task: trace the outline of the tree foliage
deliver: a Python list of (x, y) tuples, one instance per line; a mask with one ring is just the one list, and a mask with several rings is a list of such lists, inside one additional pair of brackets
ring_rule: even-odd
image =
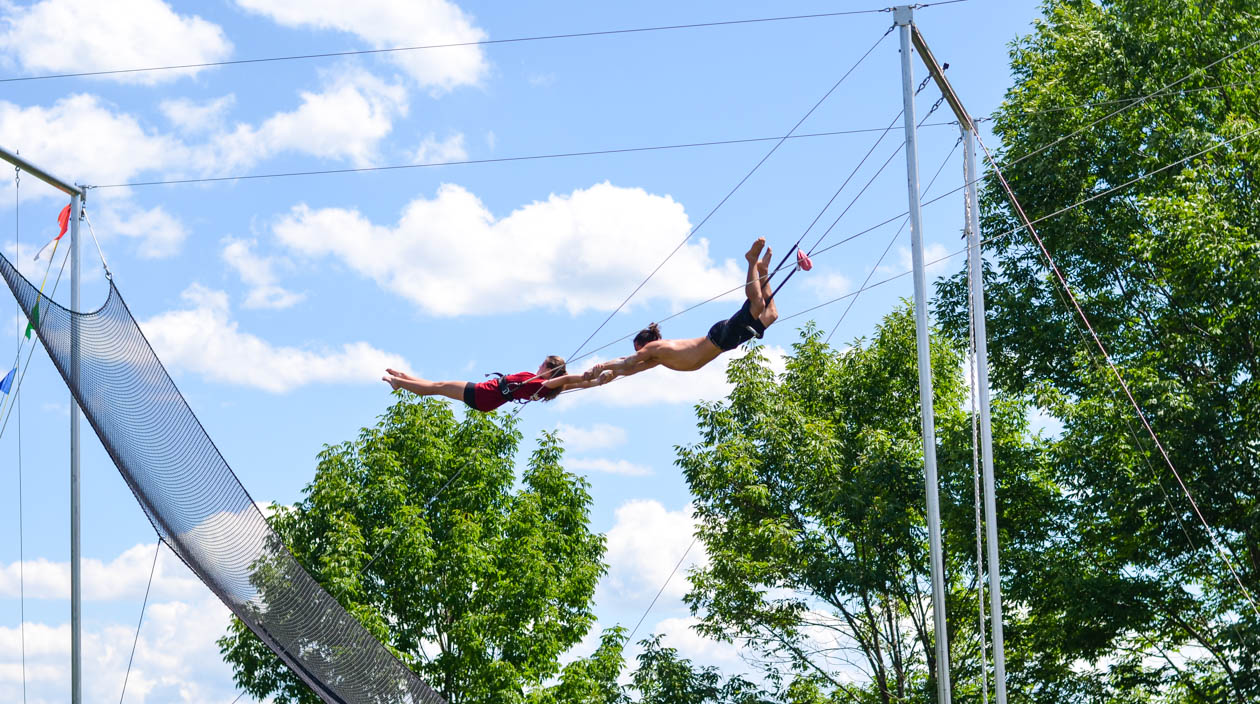
[[(458, 421), (445, 402), (422, 399), (397, 401), (373, 428), (364, 428), (357, 439), (323, 449), (314, 479), (296, 506), (279, 508), (270, 522), (298, 560), (374, 635), (451, 702), (596, 701), (587, 695), (616, 686), (623, 634), (609, 632), (594, 657), (560, 668), (560, 656), (579, 642), (593, 624), (592, 596), (603, 571), (604, 537), (588, 530), (590, 498), (586, 481), (566, 472), (560, 464), (562, 450), (555, 436), (544, 434), (517, 484), (514, 469), (520, 435), (511, 416), (471, 413)], [(283, 702), (319, 701), (236, 619), (219, 644), (240, 686), (253, 696)]]
[[(1248, 592), (1260, 593), (1260, 354), (1260, 215), (1255, 207), (1260, 92), (1253, 79), (1260, 53), (1255, 28), (1260, 2), (1248, 1), (1135, 0), (1051, 0), (1032, 33), (1012, 47), (1014, 83), (995, 119), (1004, 173), (1029, 216), (1035, 219), (1139, 178), (1143, 179), (1040, 223), (1036, 227), (1168, 452)], [(1092, 653), (1091, 658), (1111, 677), (1108, 692), (1129, 701), (1243, 702), (1260, 700), (1260, 617), (1250, 604), (1053, 278), (1047, 263), (1026, 232), (1016, 231), (1016, 215), (996, 181), (987, 182), (982, 203), (984, 236), (993, 238), (986, 280), (994, 384), (1035, 400), (1065, 423), (1053, 450), (1057, 480), (1073, 498), (1066, 522), (1079, 559), (1061, 579), (1079, 584), (1080, 598), (1046, 605)], [(944, 321), (952, 331), (965, 331), (965, 281), (959, 276), (940, 288)], [(1176, 162), (1213, 147), (1212, 151), (1180, 165)]]
[[(904, 306), (886, 318), (873, 338), (838, 354), (820, 341), (817, 330), (807, 329), (788, 359), (786, 372), (778, 378), (758, 353), (732, 363), (728, 371), (735, 388), (728, 400), (698, 408), (701, 441), (680, 451), (680, 462), (694, 495), (700, 534), (711, 556), (710, 565), (692, 575), (694, 588), (687, 598), (708, 637), (736, 641), (759, 655), (763, 671), (785, 701), (890, 702), (933, 700), (935, 671), (914, 321)], [(980, 701), (977, 619), (971, 428), (959, 349), (948, 340), (935, 335), (932, 358), (946, 546), (951, 648), (957, 701)], [(1024, 405), (999, 402), (993, 428), (1000, 481), (1002, 539), (1016, 571), (1052, 540), (1060, 495), (1048, 474), (1043, 442), (1028, 434)], [(1075, 680), (1063, 651), (1038, 652), (1020, 630), (1022, 615), (1011, 620), (1012, 675), (1047, 682), (1036, 700), (1056, 701)]]

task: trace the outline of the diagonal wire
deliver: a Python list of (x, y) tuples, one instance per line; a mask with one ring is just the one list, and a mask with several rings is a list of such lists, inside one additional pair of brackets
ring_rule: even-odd
[[(1240, 139), (1260, 132), (1260, 127), (1248, 132), (1221, 142), (1189, 156), (1172, 162), (1128, 181), (1095, 194), (1031, 221), (1033, 225), (1068, 212), (1096, 199), (1104, 197), (1164, 171), (1194, 159)], [(840, 301), (850, 299), (862, 293), (908, 275), (912, 272), (908, 270), (882, 280), (779, 319), (781, 321), (797, 317)], [(812, 256), (819, 256), (845, 243), (869, 233), (906, 216), (908, 212), (904, 211), (821, 249)], [(660, 322), (668, 321), (743, 288), (744, 283), (734, 287), (664, 318)], [(582, 359), (630, 338), (636, 333), (632, 332), (602, 345), (570, 360), (570, 362)], [(1025, 225), (1019, 225), (980, 241), (982, 245), (997, 241), (1023, 229)], [(925, 263), (926, 266), (934, 265), (966, 252), (964, 248)], [(962, 189), (965, 185), (923, 202), (924, 206), (934, 204)]]
[(816, 110), (865, 60), (894, 29), (890, 26), (888, 30), (875, 41), (872, 45), (798, 121), (788, 133), (776, 143), (761, 159), (709, 212), (648, 275), (568, 357), (573, 359), (591, 339), (604, 327), (691, 238), (778, 149)]
[(641, 616), (633, 629), (627, 639), (627, 643), (631, 642), (634, 636), (654, 606), (693, 548), (698, 540), (698, 537), (693, 537), (691, 542), (655, 595)]
[(155, 553), (142, 604), (135, 634), (122, 687), (122, 691), (120, 695), (119, 704), (122, 704), (124, 699), (129, 676), (132, 666), (145, 611), (147, 604), (159, 554), (163, 541), (159, 535), (156, 546)]
[[(905, 216), (897, 232), (890, 239), (886, 247), (868, 273), (859, 290), (863, 290), (880, 266), (908, 223), (908, 216)], [(960, 138), (938, 168), (924, 190), (925, 195), (930, 190), (961, 143)], [(828, 344), (844, 321), (856, 302), (857, 296), (851, 297), (844, 311), (826, 339)], [(852, 236), (840, 241), (837, 245), (852, 240)]]
[[(982, 140), (977, 135), (977, 140), (984, 151), (994, 172), (1027, 230), (1046, 259), (1060, 286), (1068, 296), (1073, 306), (1120, 386), (1185, 495), (1199, 520), (1242, 593), (1256, 615), (1260, 617), (1260, 609), (1241, 579), (1232, 561), (1220, 543), (1215, 532), (1207, 522), (1189, 488), (1176, 468), (1169, 454), (1118, 369), (1109, 352), (1097, 333), (1057, 264), (1016, 197), (992, 154)], [(1243, 135), (1213, 146), (1213, 149), (1259, 131), (1259, 127)]]
[[(981, 240), (980, 245), (986, 245), (996, 242), (1022, 230), (1031, 225), (1035, 225), (1073, 210), (1085, 204), (1121, 190), (1164, 171), (1185, 163), (1244, 138), (1260, 132), (1260, 126), (1245, 133), (1217, 143), (1191, 155), (1167, 164), (1156, 169), (1044, 215)], [(849, 299), (863, 292), (886, 284), (911, 274), (912, 270), (907, 270), (853, 291), (784, 317), (780, 317), (780, 321), (797, 317), (840, 301)], [(965, 253), (968, 249), (965, 247), (925, 263), (925, 267), (938, 264)], [(906, 214), (902, 213), (858, 234), (863, 234)], [(925, 201), (924, 206), (956, 192), (956, 189), (929, 201)], [(832, 245), (819, 252), (820, 254), (837, 245)], [(628, 335), (615, 342), (627, 339)]]
[[(21, 383), (25, 380), (25, 375), (37, 345), (33, 343), (28, 351), (25, 362), (21, 362), (21, 357), (20, 347), (15, 359), (15, 368), (21, 363), (21, 373), (16, 374), (12, 389), (16, 393), (20, 391)], [(70, 252), (68, 248), (64, 257), (52, 290), (47, 296), (47, 300), (51, 301), (56, 292), (68, 261)], [(12, 418), (14, 405), (10, 405), (0, 411), (3, 417), (0, 421), (0, 438), (3, 436), (10, 418)]]

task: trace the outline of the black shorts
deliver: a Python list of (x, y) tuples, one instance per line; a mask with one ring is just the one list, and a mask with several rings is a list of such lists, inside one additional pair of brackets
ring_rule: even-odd
[(750, 302), (746, 300), (738, 312), (728, 320), (720, 321), (711, 326), (706, 338), (723, 351), (729, 351), (754, 338), (762, 338), (766, 327), (757, 319), (750, 314)]
[(475, 395), (475, 384), (469, 381), (465, 386), (463, 392), (463, 401), (471, 408), (477, 410)]

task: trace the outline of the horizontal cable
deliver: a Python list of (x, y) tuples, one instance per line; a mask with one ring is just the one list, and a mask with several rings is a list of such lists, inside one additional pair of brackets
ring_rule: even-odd
[[(267, 173), (229, 176), (128, 182), (85, 186), (90, 189), (98, 189), (187, 184), (337, 174), (401, 170), (440, 167), (553, 159), (681, 149), (810, 138), (888, 131), (888, 128), (858, 128), (854, 129), (766, 137), (746, 138), (647, 146), (504, 157), (368, 167)], [(946, 126), (956, 126), (957, 122), (936, 122), (923, 125), (929, 127)]]
[(813, 14), (705, 22), (685, 24), (566, 33), (509, 38), (358, 50), (352, 50), (281, 56), (157, 66), (50, 74), (3, 78), (0, 83), (4, 83), (168, 71), (330, 58), (506, 44), (666, 31), (825, 18), (886, 12), (888, 9), (867, 9)]

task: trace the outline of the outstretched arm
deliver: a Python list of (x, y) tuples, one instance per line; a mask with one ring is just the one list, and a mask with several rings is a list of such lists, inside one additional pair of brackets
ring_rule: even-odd
[(546, 380), (542, 383), (543, 387), (548, 389), (561, 388), (586, 388), (594, 384), (584, 384), (585, 380), (582, 375), (574, 374), (568, 374), (562, 376), (550, 378)]

